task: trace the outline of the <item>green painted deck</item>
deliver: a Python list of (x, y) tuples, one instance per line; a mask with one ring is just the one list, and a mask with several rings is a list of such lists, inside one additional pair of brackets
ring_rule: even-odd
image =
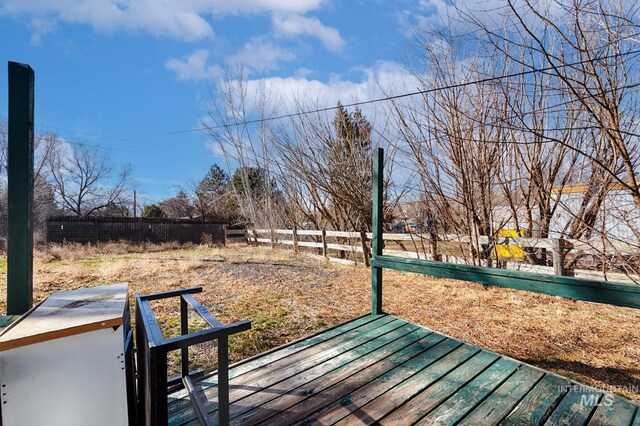
[[(230, 367), (230, 424), (254, 425), (319, 424), (448, 425), (523, 425), (534, 424), (557, 425), (609, 425), (640, 426), (640, 410), (638, 405), (626, 399), (588, 387), (506, 357), (437, 333), (390, 315), (367, 315), (236, 364)], [(169, 395), (169, 420), (170, 425), (199, 424), (185, 390), (179, 390)], [(196, 382), (197, 393), (206, 403), (211, 424), (216, 422), (216, 374)]]

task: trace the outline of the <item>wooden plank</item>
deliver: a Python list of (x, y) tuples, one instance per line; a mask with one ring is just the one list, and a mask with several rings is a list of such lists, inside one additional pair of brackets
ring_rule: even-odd
[(367, 384), (396, 367), (398, 365), (412, 358), (427, 348), (419, 342), (403, 350), (397, 352), (359, 371), (356, 371), (345, 380), (339, 382), (329, 388), (314, 394), (313, 396), (305, 399), (299, 403), (287, 410), (267, 419), (263, 424), (291, 424), (296, 423), (303, 419), (308, 413), (316, 411), (327, 405), (327, 403), (339, 400), (349, 393)]
[[(387, 338), (377, 339), (370, 344), (378, 346), (359, 357), (360, 347), (355, 353), (346, 353), (341, 356), (344, 361), (339, 367), (326, 371), (322, 374), (308, 376), (307, 373), (299, 375), (277, 385), (277, 389), (286, 390), (285, 394), (272, 396), (266, 404), (261, 403), (261, 398), (241, 400), (243, 405), (248, 405), (249, 409), (240, 408), (236, 412), (245, 414), (233, 419), (230, 423), (235, 424), (251, 425), (269, 419), (275, 413), (284, 411), (306, 399), (314, 397), (324, 404), (330, 399), (331, 391), (326, 390), (332, 386), (355, 374), (359, 374), (363, 370), (383, 359), (402, 350), (402, 355), (408, 358), (429, 348), (443, 340), (444, 336), (430, 333), (423, 329), (414, 329), (399, 338), (390, 334)], [(314, 369), (318, 370), (330, 367), (334, 360), (330, 360)], [(342, 392), (349, 386), (342, 382), (336, 389)], [(266, 389), (266, 395), (273, 395), (273, 391)]]
[(565, 277), (534, 274), (526, 272), (506, 270), (424, 260), (408, 259), (385, 256), (376, 256), (370, 260), (373, 266), (446, 278), (462, 280), (503, 287), (571, 298), (575, 299), (635, 308), (640, 308), (640, 285), (614, 283)]
[[(460, 342), (447, 338), (431, 348), (379, 377), (357, 390), (346, 395), (305, 419), (304, 424), (333, 424), (375, 399), (403, 381), (423, 370), (435, 362), (462, 346)], [(469, 352), (469, 356), (477, 351), (469, 346), (464, 345), (463, 350)]]
[(510, 426), (534, 424), (541, 424), (549, 415), (566, 393), (568, 382), (554, 375), (546, 374), (531, 390), (522, 400), (500, 424), (502, 426)]
[(387, 415), (380, 423), (384, 425), (401, 425), (412, 424), (426, 415), (479, 374), (496, 361), (500, 356), (486, 351), (481, 351), (443, 377), (431, 386), (417, 390), (419, 393), (392, 412)]
[[(251, 396), (266, 391), (265, 401), (272, 391), (274, 397), (285, 393), (288, 388), (286, 384), (290, 384), (302, 377), (313, 374), (310, 370), (326, 362), (331, 361), (331, 357), (319, 359), (317, 350), (316, 353), (311, 355), (304, 353), (303, 361), (291, 364), (286, 358), (284, 366), (277, 361), (260, 370), (257, 377), (240, 376), (241, 381), (235, 379), (231, 382), (233, 390), (229, 395), (232, 404), (233, 416), (246, 412), (238, 404), (244, 405), (249, 403), (251, 409), (256, 401), (252, 401)], [(382, 340), (388, 343), (387, 339), (394, 340), (414, 331), (420, 327), (401, 321), (396, 321), (379, 328), (380, 336), (373, 332), (367, 334), (372, 341), (388, 334), (392, 334)], [(180, 424), (193, 418), (193, 410), (184, 410), (180, 413), (174, 412), (171, 417), (171, 424)], [(209, 401), (209, 406), (214, 408), (207, 415), (212, 418), (217, 417), (212, 413), (217, 407), (217, 390), (207, 387), (205, 394)], [(356, 343), (354, 347), (347, 350), (345, 352), (355, 349), (355, 353), (366, 350), (362, 342), (357, 339), (348, 339)], [(394, 324), (400, 326), (392, 329)], [(337, 359), (341, 355), (335, 355)], [(329, 353), (328, 349), (323, 350)]]
[(586, 424), (591, 414), (596, 408), (603, 394), (595, 390), (593, 392), (586, 390), (575, 390), (571, 389), (563, 398), (544, 424), (549, 426), (556, 425), (573, 425), (578, 426)]
[(470, 426), (474, 426), (480, 424), (498, 424), (520, 401), (545, 374), (541, 371), (523, 365), (519, 370), (515, 372), (512, 376), (499, 387), (486, 399), (460, 422), (459, 425)]
[[(365, 315), (355, 320), (333, 327), (300, 340), (264, 353), (257, 356), (252, 359), (242, 361), (231, 366), (229, 374), (231, 378), (237, 377), (250, 371), (252, 371), (270, 364), (280, 359), (285, 358), (291, 355), (323, 342), (331, 341), (335, 341), (343, 334), (356, 329), (366, 324), (386, 316), (377, 316)], [(184, 399), (188, 397), (187, 393), (183, 391), (179, 391), (172, 394), (172, 402), (170, 405), (170, 409), (181, 403), (184, 403)], [(198, 385), (205, 388), (217, 385), (217, 379), (215, 375), (198, 381)]]
[(311, 242), (299, 241), (297, 246), (304, 247), (323, 248), (323, 244), (318, 242)]
[(420, 259), (419, 254), (414, 251), (402, 251), (398, 250), (384, 249), (383, 254), (387, 256), (395, 256), (399, 257), (415, 259)]
[(403, 381), (381, 396), (358, 408), (353, 409), (351, 414), (347, 416), (343, 419), (344, 424), (357, 423), (359, 419), (366, 418), (379, 419), (399, 407), (411, 398), (449, 373), (471, 358), (478, 354), (479, 349), (470, 345), (462, 345), (444, 357), (429, 366), (425, 369)]
[[(322, 376), (325, 381), (325, 374), (336, 370), (353, 368), (355, 361), (363, 357), (377, 356), (395, 347), (404, 347), (431, 334), (431, 333), (417, 326), (407, 323), (401, 327), (373, 339), (360, 346), (356, 347), (300, 373), (292, 376), (274, 386), (265, 388), (242, 400), (242, 404), (255, 407), (281, 395), (283, 391), (290, 392)], [(238, 407), (234, 412), (233, 416), (238, 416), (249, 409)], [(278, 393), (271, 389), (277, 387)], [(302, 392), (294, 392), (298, 395)]]
[(605, 394), (600, 404), (596, 410), (588, 425), (593, 426), (626, 426), (631, 425), (635, 416), (638, 406), (622, 398), (614, 396), (613, 394)]
[(0, 336), (0, 351), (9, 349), (95, 330), (121, 325), (128, 297), (128, 283), (123, 283), (93, 287), (55, 293), (48, 298)]
[(347, 251), (362, 252), (362, 247), (342, 244), (328, 243), (326, 245), (327, 249), (339, 250), (343, 251)]
[[(443, 425), (452, 426), (455, 424), (507, 379), (518, 369), (519, 365), (512, 361), (507, 359), (501, 358), (484, 371), (425, 417), (420, 420), (417, 424), (434, 426), (435, 425)], [(485, 419), (482, 424), (488, 424)]]
[(326, 231), (326, 236), (330, 237), (334, 237), (351, 238), (357, 239), (361, 238), (360, 232), (356, 232), (336, 231)]
[[(274, 361), (239, 376), (235, 375), (230, 380), (231, 389), (229, 395), (230, 401), (234, 402), (249, 395), (257, 390), (268, 387), (323, 362), (344, 352), (369, 341), (380, 335), (394, 330), (407, 323), (390, 316), (385, 316), (341, 335), (336, 339), (332, 339), (303, 349), (288, 356)], [(206, 397), (211, 400), (217, 398), (217, 390), (216, 386), (217, 378), (212, 377), (199, 382), (206, 382), (203, 386)], [(176, 406), (171, 410), (175, 418), (181, 418), (180, 410), (185, 409), (184, 404), (180, 407)]]
[(297, 233), (301, 236), (320, 236), (322, 235), (322, 231), (320, 230), (298, 230)]
[[(361, 345), (381, 335), (392, 331), (406, 324), (406, 322), (391, 317), (380, 319), (374, 323), (368, 324), (353, 332), (349, 332), (342, 336), (340, 342), (325, 342), (280, 360), (274, 362), (269, 365), (237, 377), (232, 380), (233, 389), (230, 393), (230, 398), (234, 401), (252, 393), (252, 388), (264, 388), (323, 362), (344, 352)], [(251, 389), (243, 388), (242, 384), (251, 387)]]

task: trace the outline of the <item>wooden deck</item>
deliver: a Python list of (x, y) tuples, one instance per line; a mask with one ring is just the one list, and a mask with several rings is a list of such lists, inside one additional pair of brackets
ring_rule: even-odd
[[(583, 386), (569, 380), (472, 345), (450, 338), (390, 315), (368, 315), (234, 365), (230, 369), (230, 408), (231, 424), (349, 424), (512, 425), (544, 424), (549, 425), (609, 425), (640, 426), (640, 410), (637, 405), (624, 398)], [(186, 392), (180, 389), (169, 396), (169, 423), (173, 425), (194, 424), (198, 422)], [(210, 424), (216, 423), (216, 376), (212, 375), (196, 383), (198, 393), (207, 406)]]

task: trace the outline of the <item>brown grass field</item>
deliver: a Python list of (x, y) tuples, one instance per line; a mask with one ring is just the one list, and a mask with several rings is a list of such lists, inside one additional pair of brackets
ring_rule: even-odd
[[(197, 247), (177, 248), (171, 245), (134, 247), (115, 243), (98, 247), (64, 246), (37, 253), (34, 268), (34, 296), (36, 303), (55, 291), (125, 281), (130, 283), (130, 296), (192, 286), (204, 286), (203, 293), (195, 296), (223, 323), (249, 318), (254, 326), (251, 331), (233, 337), (230, 343), (231, 359), (237, 361), (367, 312), (370, 308), (370, 270), (360, 266), (344, 266), (294, 254), (290, 251), (240, 245), (224, 248)], [(640, 401), (640, 311), (449, 280), (385, 270), (384, 304), (386, 311), (438, 331), (566, 376)], [(176, 300), (154, 304), (154, 310), (167, 336), (179, 333), (179, 306)], [(210, 344), (193, 349), (194, 364), (208, 367), (215, 366)], [(0, 312), (5, 312), (6, 272), (0, 284)], [(6, 271), (6, 257), (0, 260), (0, 271)]]

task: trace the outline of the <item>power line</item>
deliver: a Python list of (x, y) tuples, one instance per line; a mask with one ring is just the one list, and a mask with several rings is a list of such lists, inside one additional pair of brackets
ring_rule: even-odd
[(166, 145), (162, 145), (146, 142), (139, 141), (132, 138), (111, 136), (107, 135), (100, 135), (95, 133), (87, 132), (83, 132), (71, 129), (64, 128), (55, 126), (43, 125), (39, 125), (40, 128), (59, 130), (70, 132), (76, 134), (85, 135), (102, 139), (108, 139), (118, 141), (128, 142), (137, 144), (150, 146), (156, 148), (163, 148), (181, 151), (182, 152), (189, 152), (202, 155), (206, 152), (187, 149), (180, 147)]
[[(483, 84), (495, 81), (542, 72), (553, 71), (562, 68), (571, 67), (585, 63), (640, 54), (640, 49), (578, 61), (571, 63), (540, 68), (534, 68), (524, 71), (479, 79), (467, 82), (426, 89), (395, 95), (381, 97), (363, 101), (359, 101), (341, 105), (341, 107), (346, 108), (372, 104), (436, 92), (436, 91), (460, 88), (472, 85)], [(332, 106), (256, 119), (249, 120), (212, 126), (205, 126), (193, 129), (180, 130), (147, 135), (126, 137), (102, 136), (109, 139), (125, 141), (169, 149), (178, 149), (184, 152), (182, 148), (136, 141), (136, 139), (158, 137), (201, 132), (227, 128), (235, 126), (244, 126), (268, 122), (283, 119), (309, 115), (332, 111), (338, 109), (338, 105)], [(43, 126), (51, 128), (69, 131), (82, 134), (73, 130), (50, 126)], [(203, 152), (185, 150), (200, 154)], [(91, 133), (83, 133), (88, 135), (99, 136)]]
[[(92, 144), (74, 141), (62, 140), (61, 142), (76, 146), (80, 146), (100, 149), (110, 151), (116, 151), (134, 154), (138, 154), (144, 156), (151, 156), (168, 159), (174, 160), (189, 161), (191, 162), (195, 160), (192, 158), (190, 159), (172, 156), (163, 155), (154, 153), (137, 151), (111, 147), (107, 147), (97, 144)], [(0, 131), (0, 134), (8, 136), (8, 132)], [(205, 160), (197, 160), (204, 164)]]
[[(633, 55), (640, 54), (640, 49), (604, 56), (587, 59), (571, 63), (540, 68), (532, 68), (530, 70), (479, 79), (463, 83), (459, 83), (440, 87), (418, 90), (411, 92), (349, 103), (340, 106), (346, 108), (367, 105), (409, 97), (431, 93), (436, 91), (460, 88), (472, 85), (483, 84), (504, 79), (533, 74), (539, 72), (546, 72), (596, 61), (611, 59)], [(284, 114), (258, 119), (246, 120), (236, 123), (231, 123), (212, 126), (204, 126), (199, 128), (162, 133), (146, 136), (153, 137), (166, 136), (228, 128), (235, 126), (243, 126), (273, 121), (282, 119), (321, 113), (336, 110), (338, 106), (326, 107), (292, 113)]]

